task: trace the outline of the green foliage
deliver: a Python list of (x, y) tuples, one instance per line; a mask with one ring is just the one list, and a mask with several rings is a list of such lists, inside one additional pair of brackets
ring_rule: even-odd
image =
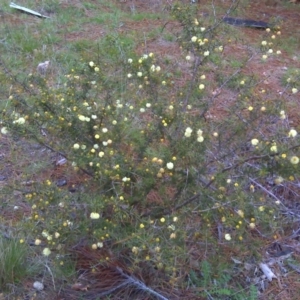
[(300, 72), (298, 68), (289, 68), (282, 77), (282, 85), (285, 86), (293, 88), (297, 88), (298, 89), (300, 88), (299, 83), (300, 76)]
[(17, 284), (26, 276), (30, 275), (30, 266), (28, 260), (28, 246), (20, 243), (19, 240), (14, 239), (10, 239), (4, 238), (1, 234), (0, 241), (0, 284), (1, 290), (5, 290), (9, 289), (9, 285)]
[(230, 299), (234, 300), (253, 299), (257, 299), (257, 291), (255, 287), (251, 284), (248, 291), (240, 288), (238, 294), (232, 286), (234, 285), (231, 276), (225, 271), (219, 268), (218, 273), (217, 279), (213, 277), (213, 272), (212, 265), (206, 260), (201, 262), (201, 268), (200, 266), (201, 273), (197, 274), (193, 269), (189, 275), (192, 287), (204, 291), (198, 294), (201, 296), (221, 300)]

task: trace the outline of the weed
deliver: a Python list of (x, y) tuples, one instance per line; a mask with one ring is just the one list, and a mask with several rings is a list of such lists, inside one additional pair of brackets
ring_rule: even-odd
[(0, 284), (1, 290), (8, 290), (10, 285), (18, 284), (21, 280), (30, 275), (30, 270), (31, 268), (28, 259), (29, 250), (27, 245), (21, 244), (19, 240), (12, 238), (5, 238), (1, 235), (0, 242)]

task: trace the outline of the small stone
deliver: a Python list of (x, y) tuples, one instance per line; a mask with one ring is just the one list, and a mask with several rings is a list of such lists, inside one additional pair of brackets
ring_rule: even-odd
[(33, 284), (33, 288), (39, 291), (41, 291), (45, 288), (44, 287), (43, 283), (39, 282), (40, 281), (35, 281)]
[(78, 190), (74, 187), (70, 187), (68, 190), (70, 191), (68, 192), (74, 193)]
[(3, 181), (7, 180), (7, 177), (3, 175), (0, 175), (0, 181)]
[(61, 159), (56, 162), (56, 166), (60, 166), (66, 164), (67, 160), (66, 158), (63, 158)]
[(46, 61), (42, 63), (41, 63), (37, 66), (37, 70), (41, 75), (45, 75), (46, 72), (49, 66), (50, 62), (51, 61)]
[(58, 181), (57, 179), (56, 185), (59, 187), (67, 185), (67, 180), (65, 179), (59, 179)]

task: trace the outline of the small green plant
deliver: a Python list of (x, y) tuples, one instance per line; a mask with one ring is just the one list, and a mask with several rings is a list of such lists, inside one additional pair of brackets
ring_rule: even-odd
[(233, 287), (232, 280), (231, 276), (225, 271), (219, 268), (217, 276), (213, 276), (213, 270), (212, 265), (206, 260), (201, 263), (200, 270), (197, 272), (193, 270), (189, 274), (191, 282), (192, 287), (199, 290), (204, 290), (198, 294), (201, 296), (221, 300), (237, 300), (250, 299), (254, 300), (257, 299), (257, 291), (255, 287), (251, 285), (248, 290), (243, 289), (239, 287), (239, 292), (237, 293)]
[(282, 77), (282, 85), (285, 87), (294, 94), (298, 93), (297, 92), (300, 88), (299, 82), (300, 76), (300, 72), (298, 68), (289, 68)]
[(30, 274), (30, 265), (28, 259), (29, 250), (28, 252), (28, 246), (22, 243), (18, 240), (13, 238), (9, 239), (2, 236), (0, 238), (0, 286), (1, 290), (8, 290), (10, 285), (17, 284), (24, 278)]

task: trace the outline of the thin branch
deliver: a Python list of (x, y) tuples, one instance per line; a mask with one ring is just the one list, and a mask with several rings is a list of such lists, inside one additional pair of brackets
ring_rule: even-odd
[(51, 276), (54, 289), (55, 291), (56, 289), (56, 288), (53, 274), (51, 270), (47, 264), (48, 263), (44, 264)]
[(117, 269), (121, 274), (123, 276), (133, 285), (137, 287), (142, 290), (146, 291), (151, 294), (156, 296), (158, 299), (163, 300), (167, 300), (169, 299), (165, 297), (152, 289), (148, 287), (141, 281), (137, 279), (132, 276), (125, 273), (124, 272), (121, 268), (117, 267)]
[[(225, 168), (220, 171), (220, 174), (228, 171), (246, 163), (249, 161), (254, 160), (264, 159), (264, 158), (276, 156), (280, 154), (281, 153), (272, 153), (274, 154), (269, 154), (257, 156), (252, 156), (233, 165)], [(166, 209), (161, 212), (162, 215), (168, 215), (197, 200), (202, 194), (202, 192), (200, 192), (195, 195), (189, 198), (182, 203), (176, 206), (172, 209)], [(261, 185), (260, 184), (255, 182), (254, 179), (249, 179), (251, 180), (255, 183), (261, 188), (266, 191), (266, 192), (277, 200), (281, 202), (282, 206), (283, 205), (280, 199), (277, 197), (272, 193), (266, 189)], [(203, 188), (203, 189), (207, 189), (208, 188), (212, 185), (215, 180), (216, 179), (211, 179)], [(142, 215), (141, 217), (144, 217), (152, 215), (152, 212), (149, 212)], [(296, 145), (288, 149), (289, 150), (295, 149), (300, 147), (300, 145)]]
[[(122, 282), (116, 286), (111, 288), (111, 289), (108, 290), (100, 293), (97, 293), (96, 297), (103, 297), (111, 294), (117, 290), (125, 286), (130, 284), (131, 283), (130, 280), (124, 280), (126, 281)], [(92, 292), (92, 298), (94, 298), (94, 292)], [(89, 295), (86, 295), (86, 298), (90, 298)]]
[(249, 178), (252, 183), (253, 183), (265, 192), (270, 196), (275, 199), (275, 200), (280, 202), (280, 203), (283, 207), (286, 212), (286, 213), (296, 216), (298, 218), (300, 217), (299, 214), (297, 214), (289, 210), (288, 207), (285, 206), (281, 200), (282, 199), (280, 199), (273, 193), (268, 190), (256, 181), (254, 179), (250, 178)]
[(252, 183), (253, 183), (265, 192), (270, 196), (281, 203), (282, 203), (281, 200), (282, 199), (280, 199), (275, 195), (271, 192), (256, 181), (254, 179), (250, 178), (249, 178)]

